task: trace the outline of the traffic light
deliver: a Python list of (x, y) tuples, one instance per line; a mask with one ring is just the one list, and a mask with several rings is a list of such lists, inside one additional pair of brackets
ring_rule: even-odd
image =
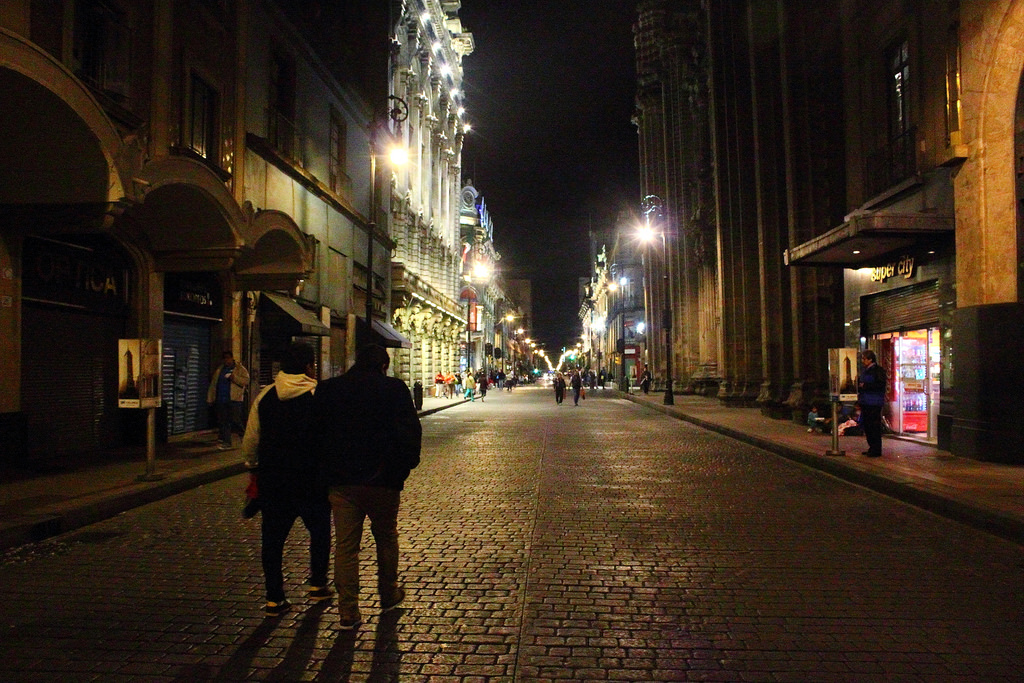
[(485, 343), (485, 355), (488, 356), (492, 356), (493, 354), (493, 344), (491, 343)]

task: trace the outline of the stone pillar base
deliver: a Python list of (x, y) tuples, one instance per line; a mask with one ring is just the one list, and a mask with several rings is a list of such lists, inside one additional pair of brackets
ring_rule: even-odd
[(960, 308), (953, 313), (953, 359), (943, 359), (946, 363), (953, 362), (955, 404), (950, 427), (950, 450), (954, 455), (987, 461), (1024, 464), (1024, 321), (1024, 303), (1008, 303)]

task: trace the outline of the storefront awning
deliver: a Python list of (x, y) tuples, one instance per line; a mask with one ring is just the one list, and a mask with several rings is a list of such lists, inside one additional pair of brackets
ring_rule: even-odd
[(785, 265), (798, 266), (839, 266), (849, 268), (860, 268), (883, 261), (887, 255), (898, 252), (931, 247), (941, 244), (954, 234), (954, 217), (930, 214), (888, 213), (873, 212), (851, 215), (843, 224), (813, 239), (784, 251)]
[(311, 312), (304, 308), (294, 301), (281, 295), (265, 292), (262, 296), (264, 300), (277, 307), (279, 311), (285, 314), (297, 324), (299, 329), (299, 334), (322, 336), (330, 336), (330, 329), (325, 325)]
[(375, 319), (372, 320), (372, 338), (367, 342), (365, 338), (366, 327), (365, 318), (360, 317), (358, 320), (358, 334), (359, 344), (372, 343), (378, 344), (386, 348), (397, 348), (412, 349), (412, 342), (396, 330), (388, 323)]

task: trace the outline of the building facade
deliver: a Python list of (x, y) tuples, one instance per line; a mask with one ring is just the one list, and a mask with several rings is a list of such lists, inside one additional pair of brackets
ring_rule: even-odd
[(435, 0), (419, 0), (392, 4), (402, 6), (395, 16), (390, 91), (398, 106), (408, 110), (407, 120), (401, 125), (395, 142), (409, 150), (411, 163), (396, 171), (391, 190), (390, 221), (395, 248), (391, 265), (392, 294), (391, 311), (395, 327), (411, 341), (411, 348), (399, 351), (394, 366), (397, 375), (411, 384), (418, 381), (430, 386), (437, 372), (455, 371), (461, 362), (459, 350), (468, 322), (464, 307), (459, 304), (462, 281), (462, 244), (460, 233), (461, 154), (464, 137), (468, 128), (465, 120), (462, 59), (474, 49), (472, 33), (464, 31), (458, 16), (459, 3)]
[[(162, 355), (146, 370), (161, 379), (158, 439), (194, 434), (210, 426), (205, 389), (222, 350), (232, 351), (253, 373), (253, 390), (270, 381), (276, 353), (296, 336), (317, 345), (323, 377), (343, 369), (350, 360), (353, 300), (368, 287), (358, 273), (371, 212), (368, 132), (375, 101), (362, 71), (339, 69), (324, 34), (344, 30), (383, 66), (387, 63), (387, 24), (377, 4), (324, 14), (268, 0), (141, 2), (94, 0), (35, 2), (14, 0), (0, 6), (0, 79), (4, 88), (0, 175), (0, 331), (0, 426), (5, 456), (50, 458), (141, 443), (145, 428), (144, 411), (118, 408), (119, 338), (162, 339)], [(383, 259), (377, 275), (386, 284), (389, 259)], [(382, 77), (377, 86), (384, 100), (387, 84)]]
[[(891, 376), (886, 417), (892, 432), (933, 443), (960, 456), (1020, 462), (1024, 400), (1013, 390), (1024, 374), (1021, 358), (1024, 233), (1019, 207), (1024, 108), (1020, 105), (1022, 1), (965, 0), (935, 6), (915, 0), (892, 2), (849, 0), (835, 4), (690, 2), (677, 0), (640, 3), (637, 27), (638, 114), (643, 172), (643, 198), (661, 199), (667, 246), (667, 260), (647, 260), (652, 317), (670, 307), (676, 380), (687, 383), (701, 362), (716, 363), (723, 401), (759, 404), (769, 414), (783, 415), (826, 393), (827, 349), (846, 346), (875, 349)], [(656, 377), (665, 363), (653, 347)], [(667, 268), (669, 287), (658, 286)]]

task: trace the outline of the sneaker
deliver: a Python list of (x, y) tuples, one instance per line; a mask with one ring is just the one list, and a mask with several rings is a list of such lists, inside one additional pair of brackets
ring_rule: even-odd
[(279, 602), (268, 601), (264, 608), (264, 614), (269, 617), (275, 617), (280, 616), (285, 612), (289, 610), (291, 606), (289, 602), (286, 599)]
[(221, 444), (218, 444), (217, 449), (223, 451), (232, 449), (232, 445), (223, 443), (219, 443)]
[(311, 602), (318, 603), (333, 597), (333, 592), (329, 587), (323, 586), (324, 587), (311, 586), (308, 591), (307, 596)]
[(339, 630), (344, 631), (351, 631), (356, 629), (362, 622), (361, 616), (357, 608), (348, 610), (339, 609)]
[(381, 612), (387, 612), (396, 608), (402, 604), (405, 599), (406, 595), (403, 588), (397, 588), (389, 601), (384, 601), (382, 598), (381, 605)]

